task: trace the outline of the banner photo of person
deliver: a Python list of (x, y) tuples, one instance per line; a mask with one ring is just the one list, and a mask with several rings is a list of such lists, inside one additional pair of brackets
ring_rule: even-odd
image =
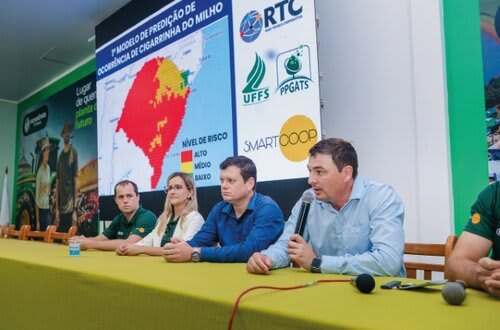
[(17, 180), (15, 188), (15, 208), (13, 217), (17, 228), (28, 223), (33, 230), (44, 230), (50, 225), (56, 225), (59, 232), (67, 232), (71, 226), (77, 226), (79, 235), (95, 236), (97, 232), (98, 210), (97, 144), (95, 72), (55, 94), (38, 104), (20, 112), (20, 124), (17, 154)]
[(488, 150), (488, 166), (490, 183), (500, 180), (500, 0), (480, 0), (480, 19), (483, 66), (483, 76), (485, 95), (486, 135)]

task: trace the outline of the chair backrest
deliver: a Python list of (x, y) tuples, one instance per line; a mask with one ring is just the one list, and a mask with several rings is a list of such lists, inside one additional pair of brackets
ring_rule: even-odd
[(443, 272), (445, 280), (447, 278), (447, 274), (445, 272), (445, 265), (447, 258), (451, 253), (457, 241), (457, 236), (452, 234), (448, 236), (445, 244), (410, 243), (405, 243), (404, 255), (415, 255), (431, 257), (444, 257), (443, 263), (431, 263), (407, 261), (404, 262), (408, 278), (417, 278), (417, 271), (419, 270), (423, 271), (425, 280), (432, 280), (432, 272)]
[(11, 224), (7, 232), (7, 237), (5, 238), (17, 238), (21, 240), (25, 240), (26, 238), (26, 233), (30, 230), (31, 226), (29, 225), (24, 225), (18, 230), (15, 229), (15, 225)]
[(0, 232), (0, 238), (7, 238), (8, 230), (8, 225), (6, 224), (2, 224)]
[(56, 226), (50, 226), (48, 227), (54, 227), (51, 230), (50, 235), (47, 241), (49, 243), (54, 243), (54, 239), (56, 239), (61, 240), (63, 244), (68, 245), (69, 245), (69, 238), (76, 235), (77, 230), (77, 226), (71, 226), (68, 231), (69, 232), (57, 232), (56, 230)]
[(37, 238), (41, 238), (43, 242), (48, 242), (50, 239), (52, 233), (56, 230), (56, 226), (48, 226), (45, 231), (35, 231), (29, 230), (26, 234), (25, 240), (37, 240)]

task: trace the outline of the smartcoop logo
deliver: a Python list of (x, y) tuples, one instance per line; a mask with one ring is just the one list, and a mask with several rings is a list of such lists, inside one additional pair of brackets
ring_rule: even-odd
[(279, 149), (285, 158), (292, 162), (300, 162), (307, 159), (309, 150), (318, 140), (318, 131), (314, 122), (308, 117), (304, 115), (294, 115), (286, 120), (283, 124), (279, 132), (256, 138), (252, 140), (245, 140), (243, 150), (246, 153), (253, 153)]
[(280, 149), (283, 155), (289, 160), (293, 162), (299, 162), (307, 159), (309, 149), (318, 141), (318, 134), (316, 126), (310, 118), (304, 115), (296, 115), (289, 118), (283, 125), (280, 131), (279, 142)]

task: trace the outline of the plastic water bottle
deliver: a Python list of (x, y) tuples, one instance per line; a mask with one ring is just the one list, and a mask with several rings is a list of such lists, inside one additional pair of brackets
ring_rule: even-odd
[(80, 242), (75, 240), (71, 240), (69, 243), (69, 256), (73, 257), (77, 257), (80, 256)]

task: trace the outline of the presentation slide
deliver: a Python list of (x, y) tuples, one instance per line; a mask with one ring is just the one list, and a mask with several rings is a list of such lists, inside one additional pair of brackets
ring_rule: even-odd
[(219, 163), (230, 155), (245, 155), (254, 160), (258, 169), (258, 181), (267, 181), (307, 177), (307, 151), (321, 136), (318, 67), (314, 2), (305, 0), (267, 1), (174, 1), (96, 49), (97, 74), (97, 108), (99, 196), (113, 196), (113, 187), (119, 180), (130, 179), (138, 183), (141, 192), (163, 190), (168, 175), (175, 171), (191, 172), (198, 187), (218, 186), (219, 182)]

